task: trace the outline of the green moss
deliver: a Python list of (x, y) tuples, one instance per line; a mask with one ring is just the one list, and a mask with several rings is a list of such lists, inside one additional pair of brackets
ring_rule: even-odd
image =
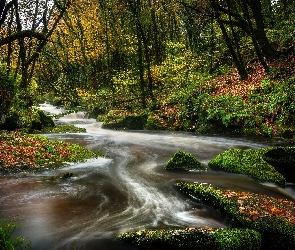
[(112, 129), (120, 129), (139, 130), (143, 130), (146, 124), (147, 120), (147, 115), (145, 114), (127, 114), (126, 111), (113, 111), (108, 114), (105, 118), (104, 122), (102, 126), (103, 128)]
[(253, 228), (258, 231), (261, 235), (262, 241), (262, 249), (294, 249), (295, 243), (295, 226), (290, 224), (287, 220), (279, 217), (264, 217), (257, 221), (253, 224)]
[(208, 163), (209, 167), (216, 170), (220, 170), (247, 175), (260, 182), (266, 182), (273, 183), (281, 187), (285, 187), (285, 183), (286, 181), (283, 175), (278, 172), (274, 167), (264, 160), (264, 155), (271, 149), (253, 149), (249, 150), (235, 149), (230, 149), (220, 154), (213, 159)]
[(201, 184), (183, 183), (178, 183), (177, 185), (180, 190), (184, 193), (199, 200), (205, 204), (210, 205), (226, 217), (233, 226), (243, 228), (247, 228), (258, 231), (261, 235), (262, 241), (262, 249), (293, 249), (295, 242), (295, 213), (294, 202), (286, 200), (277, 199), (263, 195), (247, 193), (243, 192), (239, 193), (227, 190), (220, 189), (210, 186), (206, 186)]
[(200, 229), (190, 228), (192, 229), (158, 230), (141, 230), (143, 231), (125, 233), (118, 236), (117, 239), (124, 242), (138, 246), (142, 249), (155, 250), (170, 249), (177, 250), (184, 249), (188, 250), (197, 249), (207, 250), (216, 249), (220, 250), (249, 249), (260, 249), (261, 241), (259, 233), (253, 230), (245, 229), (214, 229), (210, 228), (204, 229)]
[(69, 124), (67, 125), (61, 125), (53, 127), (47, 127), (41, 130), (42, 133), (81, 133), (86, 132), (86, 130), (85, 128), (81, 128), (74, 126), (76, 125)]
[(88, 150), (77, 144), (71, 144), (57, 140), (51, 141), (45, 136), (14, 133), (0, 133), (0, 140), (2, 152), (0, 162), (0, 171), (7, 172), (15, 172), (28, 171), (32, 172), (52, 168), (61, 167), (65, 166), (69, 162), (81, 162), (91, 158), (102, 157), (102, 154)]
[(18, 236), (15, 236), (15, 232), (17, 229), (17, 224), (15, 219), (0, 218), (0, 249), (6, 250), (23, 249), (32, 249), (30, 243), (26, 241), (26, 239), (22, 237)]
[(295, 147), (276, 147), (269, 150), (264, 154), (263, 159), (270, 164), (275, 167), (275, 169), (283, 175), (286, 179), (286, 181), (291, 182), (295, 182)]
[(186, 170), (191, 170), (195, 169), (200, 170), (206, 170), (206, 167), (197, 160), (192, 154), (182, 151), (177, 151), (167, 163), (164, 167), (164, 169), (169, 170), (177, 169)]
[(205, 186), (201, 184), (179, 183), (178, 182), (177, 186), (183, 193), (194, 197), (201, 201), (201, 202), (213, 207), (222, 214), (226, 216), (232, 225), (239, 226), (243, 225), (243, 227), (248, 227), (249, 222), (244, 215), (235, 212), (239, 210), (237, 205), (233, 202), (226, 198), (222, 193), (222, 191), (211, 186)]

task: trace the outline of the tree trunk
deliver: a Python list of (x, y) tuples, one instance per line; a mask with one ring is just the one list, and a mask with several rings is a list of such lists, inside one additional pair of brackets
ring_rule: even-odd
[(239, 73), (241, 79), (246, 79), (248, 76), (247, 72), (244, 65), (242, 61), (240, 61), (237, 55), (231, 42), (231, 40), (227, 32), (223, 22), (221, 18), (220, 13), (217, 7), (217, 4), (215, 0), (211, 0), (211, 3), (215, 13), (215, 18), (219, 25), (221, 30), (227, 46)]
[(269, 70), (269, 68), (265, 60), (264, 59), (262, 52), (261, 53), (260, 49), (253, 26), (247, 6), (245, 2), (243, 2), (242, 5), (243, 11), (246, 18), (248, 24), (251, 30), (251, 32), (250, 36), (251, 36), (255, 51), (261, 64), (262, 64), (266, 72), (270, 71)]
[(141, 34), (139, 28), (137, 24), (136, 27), (137, 31), (138, 47), (137, 51), (138, 57), (138, 64), (140, 81), (141, 99), (141, 103), (143, 108), (146, 108), (146, 99), (145, 90), (144, 73), (143, 55), (143, 50)]
[(265, 31), (265, 27), (262, 12), (261, 0), (249, 0), (247, 1), (252, 11), (254, 19), (255, 19), (256, 27), (254, 30), (255, 34), (254, 34), (259, 46), (261, 49), (264, 55), (267, 59), (272, 60), (276, 58), (278, 53), (277, 52), (270, 43), (266, 35)]

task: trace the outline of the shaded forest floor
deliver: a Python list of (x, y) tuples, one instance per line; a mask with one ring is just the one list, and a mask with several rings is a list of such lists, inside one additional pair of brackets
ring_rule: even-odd
[[(237, 70), (233, 70), (227, 74), (222, 74), (215, 76), (201, 84), (197, 84), (195, 88), (185, 89), (180, 90), (178, 94), (173, 93), (161, 104), (159, 109), (151, 115), (155, 124), (149, 125), (147, 129), (161, 129), (182, 130), (200, 133), (237, 134), (248, 136), (287, 137), (295, 140), (295, 56), (291, 56), (284, 60), (279, 60), (269, 63), (269, 73), (267, 74), (262, 65), (255, 63), (251, 64), (247, 69), (249, 73), (247, 80), (241, 80)], [(173, 95), (173, 101), (170, 101)]]
[(258, 88), (261, 86), (261, 82), (269, 77), (271, 79), (275, 80), (282, 81), (295, 75), (295, 69), (293, 65), (295, 64), (295, 57), (290, 57), (284, 61), (276, 61), (269, 63), (270, 72), (268, 76), (262, 65), (257, 63), (252, 64), (248, 69), (249, 74), (247, 80), (241, 80), (237, 70), (232, 71), (231, 73), (219, 76), (208, 82), (207, 84), (215, 84), (215, 90), (212, 94), (217, 96), (222, 94), (238, 96), (242, 97), (244, 100), (247, 99), (249, 93), (256, 88)]

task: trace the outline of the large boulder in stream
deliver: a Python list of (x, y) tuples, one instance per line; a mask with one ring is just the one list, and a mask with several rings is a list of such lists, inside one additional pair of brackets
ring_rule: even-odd
[(139, 114), (128, 114), (128, 112), (124, 110), (112, 110), (105, 116), (104, 121), (102, 127), (107, 129), (128, 130), (143, 130), (145, 125), (147, 121), (147, 114), (143, 113)]
[(287, 182), (290, 182), (295, 183), (295, 147), (276, 147), (269, 150), (264, 154), (263, 159), (270, 164), (280, 173), (284, 176)]
[(206, 170), (206, 168), (202, 163), (198, 161), (198, 159), (191, 154), (180, 150), (181, 151), (176, 152), (169, 161), (165, 164), (164, 169), (169, 170)]
[(220, 154), (213, 159), (208, 163), (209, 167), (216, 170), (221, 170), (230, 172), (243, 174), (247, 175), (260, 182), (273, 183), (281, 187), (285, 187), (285, 181), (295, 183), (295, 147), (287, 147), (279, 146), (281, 147), (276, 147), (257, 149), (244, 150), (240, 149), (230, 149)]

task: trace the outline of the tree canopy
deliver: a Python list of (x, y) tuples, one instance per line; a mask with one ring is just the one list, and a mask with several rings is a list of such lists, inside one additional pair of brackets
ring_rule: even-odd
[[(241, 80), (249, 79), (255, 62), (261, 66), (265, 76), (274, 72), (273, 66), (275, 61), (290, 61), (294, 54), (294, 15), (295, 1), (287, 0), (282, 1), (258, 0), (235, 1), (229, 0), (170, 0), (166, 1), (158, 0), (88, 0), (82, 1), (60, 0), (31, 0), (27, 1), (9, 0), (0, 0), (0, 45), (2, 74), (7, 74), (6, 80), (13, 79), (17, 98), (22, 91), (28, 106), (33, 103), (29, 100), (50, 95), (64, 104), (85, 105), (97, 113), (120, 108), (133, 110), (135, 106), (145, 109), (157, 110), (161, 97), (168, 97), (169, 92), (183, 91), (193, 83), (199, 86), (201, 75), (216, 75), (227, 72), (228, 68), (235, 67)], [(9, 108), (13, 98), (2, 98)]]

